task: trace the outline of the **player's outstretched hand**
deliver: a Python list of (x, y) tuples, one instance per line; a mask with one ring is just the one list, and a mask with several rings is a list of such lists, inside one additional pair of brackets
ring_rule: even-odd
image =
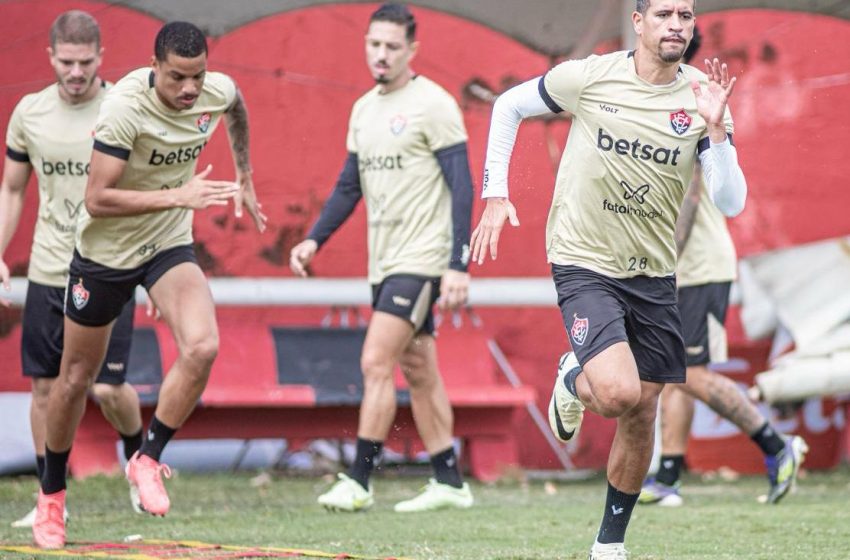
[(439, 308), (443, 310), (452, 310), (460, 308), (467, 302), (470, 279), (469, 273), (448, 269), (442, 276), (440, 290)]
[(497, 257), (497, 250), (500, 234), (506, 220), (514, 227), (520, 226), (515, 207), (507, 198), (495, 197), (487, 199), (486, 206), (481, 219), (471, 236), (471, 245), (472, 249), (471, 260), (481, 265), (489, 252), (494, 261)]
[(257, 229), (261, 233), (265, 231), (268, 218), (261, 210), (262, 205), (258, 202), (252, 179), (249, 173), (240, 174), (237, 179), (237, 183), (240, 187), (234, 199), (234, 212), (236, 218), (241, 218), (243, 211), (245, 207), (253, 220)]
[(308, 276), (307, 267), (314, 257), (318, 249), (318, 244), (313, 239), (306, 239), (298, 244), (291, 250), (290, 259), (290, 267), (293, 273), (304, 278)]
[[(11, 292), (10, 272), (7, 265), (3, 259), (0, 259), (0, 283), (2, 283), (2, 287), (5, 292)], [(4, 307), (11, 307), (11, 301), (1, 296), (0, 297), (0, 304)]]
[(732, 94), (736, 80), (735, 76), (730, 78), (727, 63), (721, 63), (716, 57), (713, 60), (705, 59), (705, 66), (708, 84), (704, 90), (698, 81), (692, 81), (691, 86), (696, 99), (698, 112), (709, 126), (722, 126), (727, 103)]
[(193, 177), (181, 188), (176, 190), (180, 199), (179, 207), (195, 209), (202, 209), (212, 206), (224, 206), (228, 204), (228, 200), (234, 198), (239, 190), (239, 186), (231, 181), (224, 181), (210, 180), (206, 178), (212, 170), (212, 165), (208, 165), (205, 169)]

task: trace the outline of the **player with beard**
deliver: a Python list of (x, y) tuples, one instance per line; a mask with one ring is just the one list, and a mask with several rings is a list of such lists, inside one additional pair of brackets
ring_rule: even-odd
[(394, 371), (399, 364), (410, 388), (411, 407), (418, 431), (431, 460), (434, 476), (420, 495), (395, 505), (396, 512), (415, 512), (449, 507), (468, 508), (474, 503), (468, 484), (463, 483), (452, 442), (453, 415), (437, 366), (432, 307), (439, 297), (443, 309), (454, 309), (466, 302), (469, 280), (467, 261), (473, 187), (469, 171), (465, 130), (460, 109), (450, 94), (428, 78), (414, 73), (410, 65), (418, 49), (415, 18), (404, 5), (385, 4), (372, 14), (366, 37), (366, 59), (377, 85), (353, 105), (348, 132), (348, 157), (337, 184), (306, 240), (292, 248), (290, 266), (301, 277), (318, 250), (351, 214), (361, 197), (365, 197), (368, 219), (369, 282), (372, 286), (373, 310), (361, 355), (364, 393), (360, 409), (356, 456), (352, 466), (318, 502), (331, 510), (354, 511), (369, 508), (374, 502), (370, 478), (396, 414)]
[[(65, 528), (61, 512), (65, 501), (65, 470), (73, 439), (85, 406), (85, 391), (104, 359), (106, 344), (116, 318), (139, 284), (144, 286), (174, 336), (179, 355), (162, 384), (156, 409), (139, 451), (127, 463), (126, 477), (138, 494), (141, 507), (150, 514), (164, 516), (171, 506), (161, 478), (171, 473), (159, 460), (164, 447), (190, 415), (205, 386), (218, 349), (218, 334), (213, 301), (204, 275), (197, 263), (192, 243), (193, 210), (226, 205), (234, 198), (237, 218), (245, 206), (259, 231), (264, 231), (266, 219), (257, 203), (251, 176), (246, 105), (233, 80), (224, 74), (207, 71), (207, 42), (201, 30), (187, 22), (171, 22), (162, 27), (156, 37), (151, 66), (130, 72), (107, 93), (97, 120), (85, 199), (86, 214), (80, 222), (66, 292), (64, 349), (58, 379), (51, 390), (48, 404), (45, 470), (32, 534), (38, 547), (59, 548), (65, 545)], [(208, 180), (211, 165), (195, 176), (196, 161), (222, 118), (226, 121), (237, 176), (236, 182)]]
[[(24, 204), (25, 188), (34, 169), (38, 180), (39, 205), (28, 270), (28, 285), (22, 322), (21, 358), (23, 374), (33, 380), (30, 419), (39, 480), (44, 472), (45, 438), (48, 394), (59, 372), (63, 343), (63, 306), (66, 280), (74, 246), (74, 237), (83, 201), (91, 153), (91, 133), (109, 84), (98, 76), (103, 50), (97, 21), (87, 13), (75, 10), (61, 14), (50, 28), (49, 60), (55, 71), (57, 82), (38, 92), (27, 95), (16, 106), (8, 125), (6, 156), (0, 192), (0, 256), (5, 251), (17, 228)], [(125, 455), (128, 459), (140, 448), (142, 423), (137, 392), (125, 380), (133, 326), (134, 301), (130, 300), (121, 310), (110, 338), (105, 361), (99, 368), (92, 390), (104, 414), (122, 438)], [(34, 508), (30, 513), (13, 523), (14, 527), (32, 527), (36, 512)], [(10, 270), (0, 257), (0, 281), (9, 290)]]
[(685, 352), (676, 300), (674, 225), (697, 158), (702, 162), (709, 197), (726, 216), (743, 211), (747, 186), (731, 141), (732, 120), (726, 104), (736, 81), (717, 59), (705, 62), (707, 75), (679, 62), (694, 32), (694, 0), (637, 0), (631, 21), (639, 39), (636, 49), (564, 62), (544, 75), (505, 92), (494, 106), (487, 152), (483, 194), (488, 203), (472, 238), (472, 258), (482, 264), (488, 254), (495, 259), (504, 222), (519, 226), (516, 211), (508, 198), (507, 171), (518, 127), (523, 118), (563, 110), (575, 115), (558, 173), (547, 226), (546, 245), (563, 318), (573, 350), (561, 357), (549, 410), (550, 425), (557, 438), (567, 441), (577, 434), (585, 408), (618, 422), (608, 461), (608, 490), (602, 522), (589, 558), (626, 558), (625, 533), (651, 459), (658, 397), (665, 383), (685, 382)]

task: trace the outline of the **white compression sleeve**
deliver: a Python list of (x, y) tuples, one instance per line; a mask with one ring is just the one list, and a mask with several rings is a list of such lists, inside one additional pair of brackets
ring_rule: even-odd
[(738, 162), (736, 149), (727, 138), (724, 142), (717, 144), (710, 142), (710, 147), (699, 154), (708, 193), (715, 205), (726, 217), (733, 217), (739, 214), (744, 208), (747, 195), (747, 187), (746, 180)]
[(508, 172), (511, 155), (513, 150), (519, 125), (522, 119), (551, 112), (538, 91), (540, 76), (512, 88), (500, 95), (495, 104), (492, 113), (485, 164), (482, 198), (508, 197)]

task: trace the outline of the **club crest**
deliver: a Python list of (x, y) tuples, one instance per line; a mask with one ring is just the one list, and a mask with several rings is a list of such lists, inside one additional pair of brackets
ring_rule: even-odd
[(670, 123), (672, 128), (678, 135), (682, 135), (689, 129), (693, 119), (686, 113), (684, 109), (670, 113)]
[(211, 117), (210, 113), (203, 113), (197, 120), (197, 125), (200, 132), (205, 133), (208, 131), (210, 122), (211, 121)]
[(390, 119), (390, 129), (394, 136), (399, 136), (403, 132), (405, 128), (407, 123), (407, 119), (402, 115), (397, 115)]
[(589, 329), (589, 322), (588, 318), (579, 318), (574, 314), (574, 320), (570, 332), (573, 343), (579, 346), (584, 345)]
[(80, 310), (86, 306), (90, 297), (90, 292), (84, 287), (82, 278), (80, 278), (77, 284), (73, 285), (71, 293), (72, 297), (72, 301), (75, 307)]

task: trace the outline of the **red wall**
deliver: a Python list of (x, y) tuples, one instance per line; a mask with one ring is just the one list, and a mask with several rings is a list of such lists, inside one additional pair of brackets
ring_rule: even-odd
[[(252, 155), (256, 185), (272, 227), (260, 238), (246, 222), (237, 226), (228, 210), (213, 209), (196, 214), (196, 236), (204, 266), (212, 275), (288, 276), (288, 249), (305, 234), (332, 187), (345, 154), (344, 137), (351, 103), (372, 85), (361, 53), (365, 23), (373, 6), (347, 5), (304, 9), (258, 20), (211, 41), (210, 67), (233, 75), (247, 99), (252, 130)], [(747, 211), (730, 223), (741, 255), (849, 233), (846, 212), (850, 196), (842, 181), (850, 172), (850, 161), (839, 152), (847, 144), (850, 90), (850, 23), (842, 20), (791, 13), (748, 10), (699, 17), (706, 39), (703, 55), (722, 54), (739, 78), (731, 105), (737, 121), (736, 142), (750, 188)], [(422, 46), (414, 67), (461, 98), (464, 86), (475, 78), (496, 87), (542, 74), (551, 61), (497, 32), (449, 15), (417, 8)], [(563, 147), (567, 123), (529, 122), (521, 128), (511, 171), (512, 194), (523, 226), (504, 235), (499, 260), (471, 270), (475, 276), (546, 276), (543, 233), (554, 177), (548, 146)], [(0, 61), (0, 126), (4, 130), (11, 109), (23, 94), (45, 86), (53, 76), (44, 51), (50, 21), (68, 5), (60, 0), (12, 1), (0, 5), (0, 33), (5, 51)], [(555, 305), (547, 310), (482, 310), (486, 326), (503, 346), (527, 382), (539, 387), (541, 408), (546, 406), (555, 361), (567, 344)], [(114, 81), (128, 70), (148, 63), (159, 21), (127, 8), (83, 1), (74, 5), (91, 11), (101, 23), (106, 51), (102, 75)], [(365, 217), (361, 208), (316, 259), (315, 273), (324, 276), (365, 276)], [(463, 100), (474, 179), (479, 184), (489, 119), (489, 106)], [(36, 197), (31, 186), (25, 218), (5, 258), (19, 275), (26, 269)], [(523, 457), (529, 466), (552, 466), (551, 457), (529, 421), (523, 427)], [(215, 164), (215, 177), (230, 178), (232, 170), (224, 133), (219, 133), (198, 162)], [(593, 447), (576, 457), (599, 464), (606, 444), (585, 437), (581, 444)], [(16, 312), (0, 311), (0, 334), (18, 321)], [(589, 421), (610, 432), (611, 424), (595, 418)], [(4, 348), (3, 355), (18, 349)]]

